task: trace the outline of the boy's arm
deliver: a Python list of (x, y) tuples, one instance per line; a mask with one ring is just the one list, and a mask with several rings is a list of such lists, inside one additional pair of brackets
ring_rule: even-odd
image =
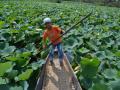
[(58, 33), (59, 31), (61, 35), (62, 34), (66, 31), (63, 30), (59, 27), (57, 27)]
[(43, 48), (46, 48), (46, 43), (47, 35), (46, 30), (43, 34)]

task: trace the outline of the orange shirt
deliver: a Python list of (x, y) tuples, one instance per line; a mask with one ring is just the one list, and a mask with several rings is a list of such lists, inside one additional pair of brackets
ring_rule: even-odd
[[(49, 38), (49, 39), (53, 45), (55, 45), (59, 43), (62, 41), (61, 38), (58, 39), (57, 38), (60, 37), (61, 33), (62, 30), (58, 27), (57, 26), (52, 26), (52, 29), (51, 30), (45, 30), (45, 32), (43, 33), (43, 39), (45, 42), (46, 38)], [(57, 39), (57, 40), (56, 39)], [(56, 41), (55, 41), (56, 40)]]

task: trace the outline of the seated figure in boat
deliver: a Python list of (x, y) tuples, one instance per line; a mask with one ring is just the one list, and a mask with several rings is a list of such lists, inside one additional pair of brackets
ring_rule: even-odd
[(53, 62), (54, 55), (54, 51), (56, 47), (57, 48), (58, 54), (60, 65), (61, 66), (63, 66), (63, 59), (64, 55), (62, 47), (62, 40), (60, 36), (62, 36), (60, 35), (64, 33), (63, 29), (62, 31), (61, 28), (57, 26), (53, 25), (52, 24), (51, 19), (49, 18), (45, 18), (43, 21), (44, 24), (46, 29), (43, 34), (43, 48), (46, 48), (46, 39), (48, 38), (52, 44), (51, 47), (48, 58), (49, 58), (51, 64), (55, 64)]

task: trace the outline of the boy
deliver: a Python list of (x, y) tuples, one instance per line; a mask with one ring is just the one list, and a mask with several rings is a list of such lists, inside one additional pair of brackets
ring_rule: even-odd
[(43, 22), (45, 25), (46, 30), (44, 31), (43, 35), (43, 39), (44, 45), (43, 43), (43, 48), (47, 48), (46, 47), (45, 43), (47, 38), (51, 41), (52, 45), (48, 58), (49, 58), (51, 65), (55, 63), (53, 63), (54, 51), (55, 47), (57, 47), (58, 53), (59, 58), (60, 66), (63, 66), (63, 59), (64, 55), (62, 50), (62, 46), (61, 42), (62, 42), (61, 38), (58, 38), (64, 31), (59, 28), (59, 27), (52, 25), (51, 19), (49, 18), (45, 18), (43, 21)]

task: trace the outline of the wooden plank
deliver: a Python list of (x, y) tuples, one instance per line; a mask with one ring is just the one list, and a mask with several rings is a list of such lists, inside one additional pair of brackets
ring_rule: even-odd
[(42, 67), (42, 70), (40, 70), (38, 77), (37, 83), (35, 89), (36, 90), (42, 90), (43, 86), (43, 82), (45, 77), (45, 74), (46, 66), (48, 62), (48, 57), (47, 55), (46, 62)]
[(82, 90), (82, 89), (76, 76), (68, 60), (66, 55), (64, 53), (64, 57), (65, 63), (68, 67), (69, 69), (72, 82), (74, 85), (73, 85), (75, 89), (76, 90)]

